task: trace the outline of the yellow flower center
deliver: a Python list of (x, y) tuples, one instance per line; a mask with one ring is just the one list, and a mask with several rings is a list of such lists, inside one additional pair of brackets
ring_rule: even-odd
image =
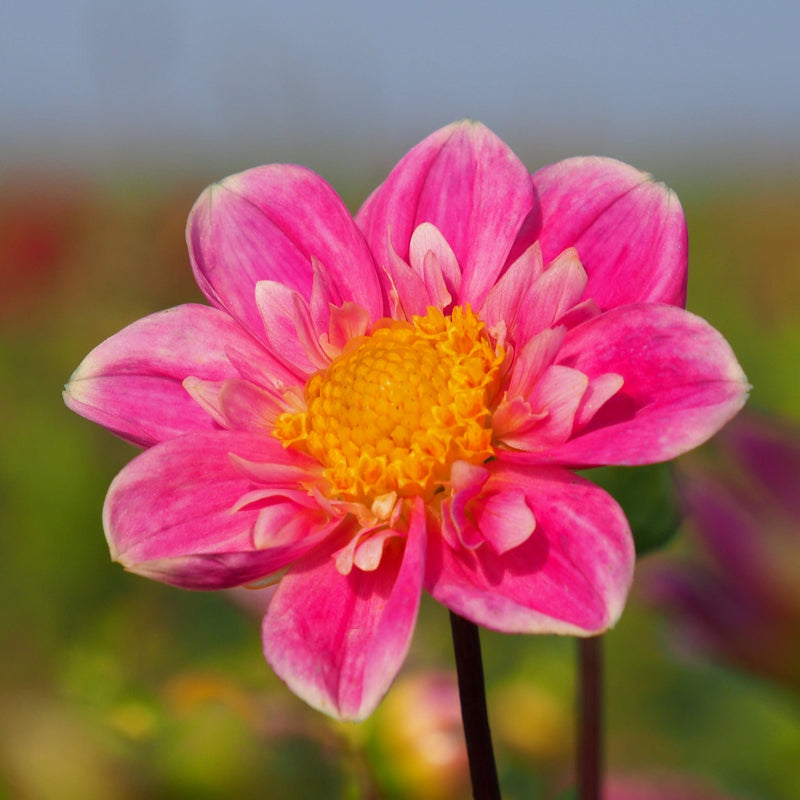
[(323, 474), (330, 486), (328, 493), (334, 499), (371, 505), (384, 497), (420, 495), (428, 500), (448, 481), (452, 464), (459, 459), (479, 466), (492, 456), (491, 407), (498, 389), (503, 350), (493, 344), (477, 316), (468, 307), (456, 307), (450, 317), (431, 307), (425, 317), (414, 317), (412, 322), (381, 320), (370, 335), (353, 339), (327, 369), (312, 376), (305, 387), (306, 411), (284, 413), (277, 420), (274, 432), (286, 447), (292, 445), (312, 454), (324, 467)]

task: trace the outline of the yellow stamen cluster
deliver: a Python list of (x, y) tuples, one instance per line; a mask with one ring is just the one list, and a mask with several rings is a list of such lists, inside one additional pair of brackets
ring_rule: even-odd
[(312, 376), (305, 387), (306, 411), (282, 414), (277, 420), (274, 433), (285, 445), (299, 447), (320, 461), (332, 499), (370, 504), (391, 492), (399, 496), (421, 495), (428, 500), (449, 477), (451, 466), (457, 459), (480, 465), (492, 456), (491, 406), (498, 388), (503, 351), (492, 343), (478, 317), (468, 307), (456, 307), (450, 317), (431, 307), (425, 317), (414, 317), (412, 322), (382, 320), (370, 335), (353, 339), (327, 369)]

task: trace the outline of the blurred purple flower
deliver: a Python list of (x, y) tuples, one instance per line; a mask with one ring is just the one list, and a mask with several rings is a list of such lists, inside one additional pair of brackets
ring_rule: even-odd
[(664, 557), (642, 572), (647, 599), (667, 612), (674, 622), (673, 635), (683, 651), (705, 655), (800, 690), (800, 579), (800, 429), (790, 423), (750, 412), (740, 416), (715, 439), (716, 452), (708, 462), (688, 459), (678, 463), (678, 484), (700, 552), (698, 557), (679, 559)]

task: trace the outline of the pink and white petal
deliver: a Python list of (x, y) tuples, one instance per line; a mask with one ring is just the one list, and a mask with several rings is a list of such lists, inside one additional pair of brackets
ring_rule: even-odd
[(260, 388), (251, 382), (238, 379), (226, 380), (219, 394), (219, 403), (227, 428), (269, 435), (277, 417), (287, 409), (280, 401), (277, 396)]
[(450, 548), (440, 537), (429, 537), (425, 587), (435, 599), (462, 616), (489, 629), (511, 633), (548, 633), (590, 635), (609, 629), (620, 616), (632, 581), (634, 550), (632, 537), (622, 510), (608, 494), (586, 480), (560, 468), (520, 468), (497, 461), (492, 462), (492, 476), (485, 486), (487, 494), (521, 491), (537, 525), (527, 540), (501, 554), (488, 544), (474, 550)]
[(577, 256), (577, 251), (571, 247), (559, 255), (531, 284), (528, 295), (530, 299), (519, 316), (517, 330), (517, 341), (524, 344), (532, 337), (553, 325), (582, 299), (587, 283), (587, 275)]
[(382, 530), (376, 531), (362, 538), (358, 543), (354, 553), (353, 564), (359, 569), (367, 572), (376, 570), (382, 561), (384, 552), (389, 542), (401, 536), (398, 532), (389, 528), (385, 528)]
[(714, 434), (739, 411), (746, 401), (749, 385), (730, 347), (722, 336), (704, 320), (684, 310), (665, 305), (635, 305), (612, 310), (568, 332), (557, 361), (583, 372), (592, 380), (608, 373), (622, 376), (623, 387), (607, 401), (584, 430), (577, 430), (572, 439), (546, 454), (549, 462), (576, 465), (637, 465), (669, 460), (701, 444)]
[(438, 229), (429, 223), (421, 223), (412, 235), (409, 247), (409, 264), (423, 279), (431, 296), (447, 298), (444, 303), (434, 303), (438, 308), (442, 308), (460, 293), (462, 279), (460, 266), (451, 248)]
[(479, 497), (475, 502), (472, 511), (476, 525), (485, 540), (494, 548), (495, 552), (501, 555), (525, 542), (534, 533), (536, 526), (536, 520), (526, 500), (524, 492), (520, 489), (508, 489)]
[(523, 435), (536, 425), (540, 424), (547, 416), (548, 411), (533, 412), (527, 400), (518, 396), (510, 399), (505, 397), (492, 414), (492, 426), (494, 437), (499, 441), (512, 446), (511, 442), (518, 436)]
[(531, 285), (544, 269), (540, 245), (536, 242), (524, 251), (507, 269), (488, 293), (480, 310), (480, 316), (490, 329), (502, 320), (511, 334), (515, 334), (519, 312), (528, 296)]
[(386, 259), (383, 263), (383, 273), (387, 283), (387, 292), (393, 306), (391, 315), (395, 318), (404, 318), (409, 320), (415, 315), (424, 316), (429, 305), (435, 305), (435, 301), (431, 298), (423, 276), (419, 275), (397, 254), (389, 242)]
[(332, 307), (340, 307), (343, 302), (341, 295), (330, 273), (318, 259), (312, 256), (312, 270), (313, 274), (311, 295), (307, 302), (313, 330), (317, 333), (317, 338), (329, 330), (331, 311)]
[(352, 300), (367, 309), (374, 320), (383, 316), (383, 301), (374, 265), (368, 248), (344, 204), (329, 184), (310, 170), (298, 166), (273, 164), (252, 169), (232, 176), (207, 188), (192, 209), (187, 226), (187, 240), (193, 268), (200, 288), (213, 304), (228, 311), (258, 337), (264, 337), (261, 319), (255, 303), (255, 285), (262, 280), (278, 281), (310, 300), (313, 276), (312, 258), (318, 259), (325, 267), (343, 300)]
[[(292, 560), (307, 552), (328, 536), (340, 524), (340, 520), (333, 520), (318, 506), (309, 507), (308, 503), (295, 499), (294, 494), (290, 492), (284, 495), (277, 493), (261, 504), (258, 516), (253, 529), (253, 542), (258, 550), (269, 551), (273, 554), (292, 552)], [(286, 562), (277, 567), (282, 568)]]
[(264, 654), (267, 661), (292, 691), (314, 707), (334, 717), (353, 720), (363, 719), (372, 712), (388, 689), (406, 656), (415, 623), (421, 595), (426, 535), (424, 513), (420, 502), (413, 513), (405, 544), (397, 536), (389, 540), (377, 569), (367, 571), (354, 568), (346, 576), (340, 573), (332, 556), (337, 545), (326, 543), (299, 562), (284, 576), (265, 616), (263, 627)]
[(630, 303), (655, 302), (684, 306), (686, 297), (687, 255), (687, 233), (684, 215), (676, 195), (664, 184), (655, 182), (650, 175), (613, 159), (597, 157), (579, 157), (565, 160), (539, 170), (532, 176), (542, 212), (540, 238), (545, 262), (552, 260), (567, 247), (575, 247), (589, 277), (586, 296), (593, 299), (603, 310)]
[(425, 184), (428, 173), (460, 123), (454, 123), (431, 134), (409, 151), (394, 168), (383, 183), (374, 190), (358, 211), (355, 218), (371, 249), (378, 267), (389, 269), (394, 256), (408, 263), (411, 236), (421, 221), (417, 219), (417, 199)]
[(288, 288), (280, 282), (263, 280), (258, 282), (255, 288), (255, 303), (262, 317), (267, 347), (272, 354), (296, 374), (301, 381), (321, 367), (329, 362), (320, 345), (320, 337), (323, 332), (313, 330), (308, 307), (303, 298), (297, 291)]
[(130, 571), (178, 586), (199, 589), (219, 589), (250, 582), (282, 568), (309, 548), (302, 538), (283, 547), (258, 550), (253, 539), (253, 529), (261, 510), (255, 506), (234, 510), (239, 500), (255, 488), (254, 482), (234, 465), (230, 454), (282, 466), (293, 460), (293, 453), (283, 450), (278, 442), (269, 438), (234, 432), (189, 434), (157, 445), (145, 451), (127, 465), (111, 484), (103, 510), (103, 523), (112, 557)]
[(419, 224), (429, 221), (439, 230), (453, 251), (462, 272), (462, 289), (455, 302), (480, 305), (502, 270), (522, 224), (534, 205), (532, 182), (524, 167), (507, 145), (481, 124), (467, 120), (449, 126), (434, 133), (410, 151), (368, 199), (355, 217), (380, 265), (388, 262), (390, 243), (401, 258), (408, 261), (411, 236)]
[(590, 319), (600, 315), (602, 311), (593, 300), (589, 299), (578, 303), (558, 319), (558, 324), (565, 327), (566, 329), (570, 329)]
[(460, 546), (471, 549), (482, 543), (483, 537), (467, 515), (467, 504), (480, 493), (490, 474), (489, 470), (484, 467), (473, 465), (465, 461), (456, 461), (452, 466), (451, 479), (452, 497), (443, 503), (442, 512), (442, 535), (453, 546)]
[(215, 429), (215, 422), (183, 387), (183, 380), (190, 376), (207, 381), (221, 381), (238, 373), (227, 357), (228, 348), (235, 348), (243, 358), (259, 362), (263, 371), (278, 380), (288, 379), (288, 373), (247, 332), (225, 313), (206, 306), (189, 304), (153, 314), (131, 324), (93, 349), (73, 374), (65, 390), (64, 399), (70, 409), (138, 445), (146, 447), (188, 432)]
[(209, 381), (189, 376), (183, 382), (183, 387), (194, 400), (214, 421), (220, 428), (229, 428), (228, 422), (221, 409), (220, 400), (220, 394), (224, 381)]
[(553, 364), (545, 370), (533, 388), (527, 400), (531, 410), (531, 420), (536, 420), (532, 426), (525, 425), (503, 433), (502, 442), (511, 447), (528, 452), (546, 451), (567, 441), (573, 431), (575, 416), (589, 382), (587, 376), (579, 370)]
[(322, 347), (331, 359), (338, 355), (350, 339), (365, 335), (369, 327), (369, 316), (365, 309), (350, 302), (346, 302), (340, 307), (334, 307), (330, 309), (329, 329), (327, 336), (323, 335), (321, 342)]
[(576, 429), (587, 425), (603, 405), (621, 389), (625, 382), (621, 375), (614, 373), (605, 373), (590, 380), (582, 398), (575, 416), (575, 425)]
[(543, 330), (529, 339), (525, 343), (519, 350), (514, 360), (511, 373), (509, 377), (507, 391), (510, 397), (522, 396), (527, 397), (531, 392), (545, 369), (552, 364), (565, 338), (566, 330), (563, 326)]

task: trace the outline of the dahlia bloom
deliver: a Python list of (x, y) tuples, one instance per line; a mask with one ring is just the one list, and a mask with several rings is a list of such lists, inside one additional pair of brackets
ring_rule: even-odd
[(704, 321), (684, 311), (687, 248), (684, 217), (670, 190), (628, 165), (604, 158), (570, 158), (531, 175), (507, 146), (485, 127), (467, 120), (435, 132), (407, 154), (353, 218), (326, 181), (298, 165), (269, 165), (242, 172), (206, 189), (190, 213), (186, 235), (194, 274), (210, 305), (184, 305), (141, 319), (99, 345), (76, 370), (65, 392), (68, 407), (146, 449), (112, 481), (103, 511), (104, 527), (113, 558), (133, 572), (185, 588), (214, 589), (280, 580), (263, 622), (264, 655), (279, 677), (310, 704), (338, 718), (359, 719), (369, 714), (387, 690), (408, 651), (423, 588), (452, 611), (495, 631), (587, 635), (609, 628), (620, 615), (632, 578), (634, 549), (627, 521), (613, 498), (569, 469), (606, 464), (640, 464), (669, 459), (705, 441), (742, 407), (748, 387), (726, 341)]

